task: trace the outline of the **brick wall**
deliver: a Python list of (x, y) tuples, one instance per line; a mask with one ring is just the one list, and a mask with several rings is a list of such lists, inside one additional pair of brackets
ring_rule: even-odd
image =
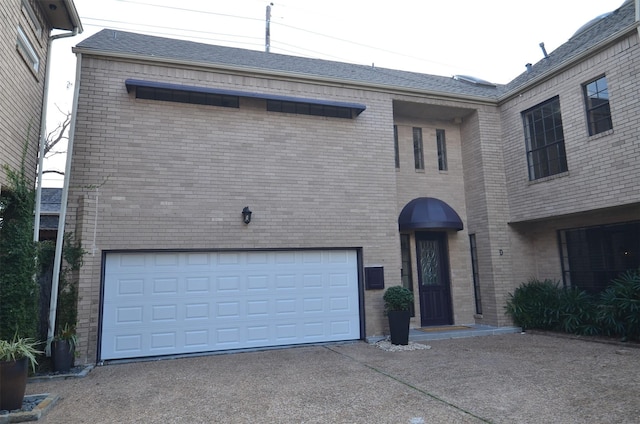
[[(458, 213), (464, 223), (467, 224), (467, 217), (461, 148), (462, 144), (459, 124), (449, 120), (438, 120), (436, 116), (415, 117), (395, 116), (395, 123), (397, 127), (400, 163), (400, 168), (396, 170), (397, 212), (398, 216), (405, 205), (412, 200), (419, 197), (432, 197), (444, 201)], [(454, 323), (463, 324), (473, 323), (474, 303), (467, 227), (460, 231), (448, 231), (447, 233), (453, 316)], [(420, 327), (420, 308), (418, 296), (418, 276), (415, 239), (412, 233), (411, 238), (412, 271), (414, 286), (416, 315), (411, 324)], [(424, 161), (424, 170), (415, 170), (413, 139), (413, 127), (422, 129)], [(437, 128), (445, 131), (446, 148), (448, 169), (441, 172), (438, 167), (436, 136)]]
[[(353, 90), (207, 72), (83, 58), (67, 226), (80, 235), (84, 248), (91, 252), (95, 243), (95, 255), (88, 254), (81, 272), (79, 322), (81, 361), (95, 360), (102, 251), (116, 249), (215, 249), (361, 247), (365, 266), (384, 265), (386, 282), (395, 283), (400, 270), (391, 103), (384, 95)], [(124, 83), (126, 77), (202, 86), (366, 103), (368, 109), (354, 120), (266, 112), (264, 100), (241, 98), (239, 109), (142, 100), (127, 92)], [(365, 292), (367, 334), (383, 334), (385, 327), (381, 291)], [(240, 212), (245, 205), (254, 213), (250, 226), (242, 224)]]
[[(637, 77), (640, 72), (640, 48), (636, 32), (612, 45), (605, 50), (502, 105), (503, 136), (510, 210), (510, 221), (515, 222), (530, 220), (640, 202), (640, 193), (637, 182), (640, 171), (639, 125), (640, 107), (637, 97), (639, 87)], [(528, 179), (525, 143), (521, 112), (555, 96), (559, 96), (562, 116), (568, 167), (568, 172), (534, 181)], [(608, 84), (613, 125), (613, 130), (593, 136), (588, 135), (582, 85), (602, 75), (606, 75)]]

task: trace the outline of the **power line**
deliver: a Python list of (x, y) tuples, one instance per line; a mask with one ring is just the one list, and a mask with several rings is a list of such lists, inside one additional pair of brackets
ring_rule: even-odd
[[(375, 52), (379, 52), (431, 64), (442, 66), (449, 68), (455, 68), (455, 66), (407, 54), (341, 38), (283, 23), (272, 20), (273, 25), (298, 31), (352, 45), (365, 48)], [(204, 10), (173, 6), (155, 4), (136, 0), (117, 0), (124, 3), (136, 4), (149, 7), (159, 8), (180, 11), (197, 14), (204, 14), (236, 19), (258, 22), (263, 22), (263, 18), (254, 18), (232, 14), (215, 12)], [(246, 38), (260, 40), (262, 38), (229, 34), (213, 33), (205, 31), (190, 30), (178, 28), (140, 24), (118, 21), (107, 21), (126, 25), (143, 26), (185, 32), (193, 32), (203, 34), (210, 34), (241, 38)], [(316, 54), (322, 57), (327, 57), (337, 60), (350, 62), (350, 60), (329, 54), (307, 49), (300, 46), (296, 46), (279, 41), (276, 35), (272, 40), (272, 46), (278, 50), (294, 54), (298, 54), (293, 51), (276, 47), (280, 44)], [(238, 44), (252, 45), (254, 44), (204, 37), (188, 36), (170, 33), (154, 32), (154, 34), (165, 35), (171, 36), (175, 35), (213, 42), (223, 41)], [(303, 12), (306, 13), (305, 9), (293, 8)], [(91, 18), (86, 18), (98, 21), (101, 19)], [(291, 8), (289, 5), (284, 8)]]
[[(187, 29), (181, 28), (164, 26), (144, 24), (129, 22), (88, 17), (83, 17), (82, 20), (89, 20), (101, 22), (105, 22), (117, 24), (122, 24), (131, 25), (137, 27), (143, 27), (163, 29), (172, 30), (190, 33), (206, 34), (211, 35), (219, 35), (235, 37), (240, 38), (246, 38), (250, 39), (261, 40), (261, 37), (254, 37), (241, 35), (237, 35), (225, 33), (219, 33), (207, 31)], [(203, 39), (205, 37), (198, 37)]]
[[(190, 40), (201, 40), (217, 42), (226, 43), (231, 43), (241, 45), (247, 45), (256, 47), (260, 47), (261, 45), (254, 43), (222, 39), (216, 39), (207, 37), (189, 36), (187, 38)], [(83, 21), (83, 26), (94, 27), (108, 29), (127, 31), (133, 30), (129, 27), (117, 26), (112, 25), (107, 27), (103, 25), (92, 24), (88, 23), (85, 25)], [(149, 31), (147, 30), (143, 32), (150, 35), (163, 36), (169, 36), (186, 37), (186, 36), (178, 34), (156, 31)], [(128, 23), (122, 22), (123, 24), (128, 25)]]

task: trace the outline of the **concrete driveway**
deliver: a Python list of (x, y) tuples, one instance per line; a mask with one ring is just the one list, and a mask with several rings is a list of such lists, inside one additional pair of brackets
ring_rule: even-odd
[(509, 334), (505, 335), (422, 342), (431, 345), (432, 349), (390, 353), (363, 342), (206, 356), (148, 362), (109, 365), (95, 368), (86, 378), (29, 383), (27, 394), (56, 393), (62, 397), (39, 423), (406, 423), (640, 423), (640, 349), (534, 334)]

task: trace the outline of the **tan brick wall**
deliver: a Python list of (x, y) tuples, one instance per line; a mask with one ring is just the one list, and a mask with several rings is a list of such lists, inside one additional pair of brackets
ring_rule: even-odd
[[(615, 43), (605, 50), (502, 105), (502, 112), (504, 147), (510, 208), (510, 221), (517, 222), (640, 202), (640, 191), (637, 186), (640, 173), (639, 125), (640, 107), (638, 100), (638, 75), (640, 71), (640, 49), (637, 32), (628, 37)], [(568, 173), (535, 181), (528, 181), (526, 151), (521, 112), (557, 95), (560, 101), (568, 166)], [(613, 124), (613, 131), (589, 137), (588, 133), (582, 85), (604, 74), (607, 78)]]
[(505, 298), (512, 287), (511, 276), (513, 252), (510, 235), (507, 225), (509, 210), (506, 194), (505, 167), (502, 151), (501, 127), (500, 116), (497, 108), (487, 106), (465, 118), (462, 127), (463, 140), (462, 151), (466, 200), (469, 219), (468, 224), (468, 233), (476, 235), (480, 292), (482, 301), (482, 315), (475, 317), (478, 323), (490, 325), (506, 325), (510, 323), (504, 315), (503, 306)]
[[(0, 161), (0, 165), (5, 164), (19, 170), (25, 144), (28, 143), (28, 152), (25, 161), (27, 176), (35, 175), (38, 142), (44, 83), (48, 28), (36, 3), (32, 4), (42, 26), (42, 32), (39, 38), (29, 17), (22, 9), (21, 0), (5, 0), (0, 3), (0, 94)], [(17, 43), (18, 25), (20, 25), (29, 39), (40, 60), (38, 73), (33, 72), (16, 47)], [(3, 169), (0, 169), (0, 186), (6, 184), (6, 176)]]
[[(363, 249), (363, 266), (384, 265), (387, 284), (396, 282), (400, 268), (391, 102), (387, 96), (344, 89), (228, 75), (84, 58), (82, 71), (67, 226), (80, 234), (84, 248), (92, 251), (96, 208), (96, 185), (98, 192), (96, 252), (86, 256), (80, 284), (79, 332), (82, 362), (95, 360), (102, 251), (116, 249), (243, 249), (353, 247)], [(264, 101), (242, 99), (239, 109), (139, 100), (125, 90), (126, 77), (185, 84), (359, 102), (367, 104), (367, 110), (354, 120), (266, 112)], [(385, 329), (381, 291), (367, 291), (364, 298), (367, 334), (382, 334)], [(246, 227), (241, 220), (241, 209), (248, 205), (253, 211), (252, 223)]]
[[(429, 116), (422, 118), (396, 116), (395, 121), (398, 131), (400, 167), (396, 172), (398, 207), (398, 216), (407, 203), (418, 197), (433, 197), (444, 201), (456, 211), (466, 225), (467, 219), (461, 147), (460, 125), (450, 121), (443, 121)], [(460, 231), (447, 231), (448, 250), (454, 323), (459, 324), (473, 323), (474, 303), (468, 235), (467, 229)], [(412, 275), (416, 297), (415, 306), (416, 315), (411, 326), (420, 327), (420, 308), (418, 296), (418, 275), (414, 232), (411, 236)], [(424, 170), (415, 170), (413, 143), (413, 127), (422, 128), (424, 161)], [(445, 134), (448, 168), (445, 172), (438, 169), (436, 134), (437, 129), (445, 130)]]

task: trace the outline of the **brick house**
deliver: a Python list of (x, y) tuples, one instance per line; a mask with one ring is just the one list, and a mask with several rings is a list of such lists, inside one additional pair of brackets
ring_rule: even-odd
[[(73, 49), (81, 62), (67, 224), (88, 251), (80, 276), (79, 326), (81, 362), (366, 338), (386, 333), (381, 286), (404, 284), (416, 293), (414, 327), (455, 324), (510, 325), (503, 309), (507, 294), (529, 277), (557, 279), (595, 292), (620, 270), (638, 266), (640, 235), (640, 147), (638, 138), (640, 47), (633, 1), (582, 28), (570, 40), (505, 86), (463, 76), (451, 78), (216, 46), (104, 29)], [(241, 212), (252, 210), (249, 224)]]
[[(0, 164), (6, 164), (19, 170), (26, 140), (29, 136), (27, 155), (25, 162), (27, 175), (35, 177), (37, 161), (38, 139), (40, 131), (48, 55), (51, 39), (51, 30), (56, 29), (81, 32), (82, 28), (73, 0), (49, 0), (45, 1), (23, 0), (7, 0), (0, 3), (0, 93)], [(0, 187), (6, 184), (6, 176), (4, 170), (0, 168)]]

